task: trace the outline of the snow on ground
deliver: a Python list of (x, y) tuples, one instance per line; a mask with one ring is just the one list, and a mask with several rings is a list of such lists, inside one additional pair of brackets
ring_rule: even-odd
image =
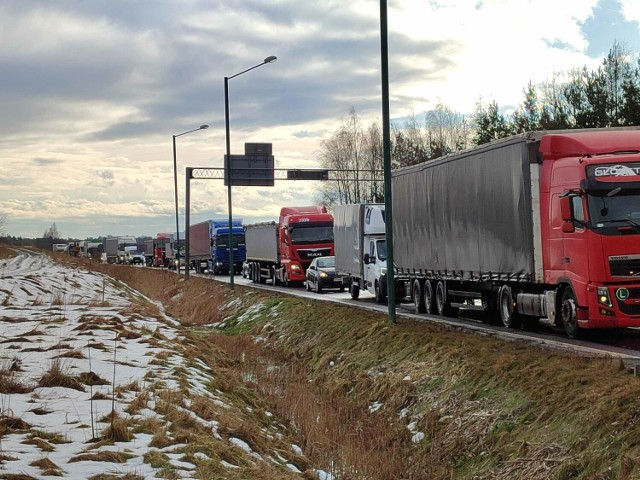
[[(170, 369), (151, 362), (163, 349), (141, 340), (155, 332), (171, 339), (176, 337), (176, 331), (163, 319), (144, 317), (139, 313), (127, 314), (132, 302), (126, 290), (100, 274), (64, 268), (53, 263), (45, 256), (23, 254), (0, 263), (0, 371), (6, 383), (25, 386), (26, 393), (13, 393), (14, 389), (3, 388), (0, 397), (1, 416), (6, 430), (8, 422), (27, 422), (1, 438), (2, 463), (0, 474), (18, 473), (39, 478), (44, 473), (36, 464), (44, 459), (48, 459), (65, 478), (84, 479), (111, 470), (105, 461), (83, 460), (82, 454), (110, 451), (127, 454), (127, 461), (114, 465), (113, 472), (131, 472), (146, 478), (155, 476), (154, 468), (143, 462), (143, 455), (150, 450), (151, 435), (138, 434), (130, 441), (89, 449), (91, 440), (100, 436), (109, 423), (108, 417), (113, 407), (118, 414), (125, 416), (124, 410), (149, 380), (166, 382), (166, 389), (176, 385)], [(76, 378), (83, 373), (93, 372), (96, 380), (104, 385), (48, 386), (42, 379), (48, 371)], [(34, 440), (34, 432), (53, 443), (53, 450), (43, 449), (42, 444)], [(176, 460), (174, 464), (188, 476), (195, 467)], [(114, 396), (114, 378), (116, 387), (138, 384), (138, 388), (126, 389)], [(179, 367), (182, 361), (180, 356), (171, 356), (172, 368)], [(206, 372), (199, 372), (200, 381), (206, 381)], [(204, 386), (196, 384), (194, 388), (204, 391)], [(145, 414), (154, 414), (148, 408)]]
[[(178, 384), (173, 372), (181, 367), (189, 372), (190, 387), (195, 395), (211, 395), (204, 386), (210, 378), (209, 369), (203, 364), (186, 364), (183, 358), (172, 350), (177, 334), (172, 322), (160, 311), (156, 318), (133, 307), (132, 296), (141, 295), (98, 273), (66, 268), (53, 263), (46, 256), (22, 254), (0, 262), (0, 475), (20, 474), (43, 479), (47, 467), (54, 473), (68, 479), (87, 479), (94, 475), (110, 472), (119, 475), (128, 473), (151, 479), (159, 472), (143, 461), (143, 455), (151, 450), (151, 434), (136, 433), (130, 441), (96, 445), (94, 439), (101, 436), (110, 424), (109, 415), (113, 408), (121, 417), (132, 417), (124, 411), (142, 389), (157, 383), (158, 388), (175, 389)], [(163, 449), (181, 478), (192, 478), (196, 466), (185, 461), (179, 453), (179, 444)], [(56, 373), (86, 380), (78, 386), (47, 386), (46, 374)], [(123, 455), (124, 463), (96, 461), (95, 453), (112, 452)], [(155, 411), (153, 396), (145, 408), (132, 416), (162, 418)], [(211, 428), (212, 435), (216, 436), (216, 423), (199, 419)], [(80, 375), (93, 372), (95, 381), (88, 381)], [(16, 385), (23, 385), (24, 394), (17, 391)], [(166, 344), (151, 339), (167, 339)], [(164, 361), (157, 361), (161, 353)]]

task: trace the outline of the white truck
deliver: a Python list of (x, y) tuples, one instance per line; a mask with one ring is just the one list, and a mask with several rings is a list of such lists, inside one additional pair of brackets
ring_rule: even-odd
[(375, 295), (377, 302), (382, 303), (386, 300), (386, 275), (387, 271), (386, 256), (385, 225), (384, 204), (352, 204), (335, 206), (333, 211), (334, 221), (333, 227), (334, 231), (335, 264), (336, 274), (344, 274), (349, 276), (349, 291), (353, 299), (358, 299), (361, 290), (367, 291)]

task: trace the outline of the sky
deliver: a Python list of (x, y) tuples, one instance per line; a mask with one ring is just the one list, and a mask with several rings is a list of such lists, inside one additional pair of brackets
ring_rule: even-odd
[[(258, 454), (247, 441), (219, 431), (219, 424), (230, 417), (239, 422), (246, 421), (248, 406), (219, 389), (212, 393), (210, 386), (217, 375), (204, 362), (185, 355), (184, 339), (178, 333), (178, 322), (164, 313), (163, 306), (120, 282), (82, 268), (69, 268), (53, 262), (45, 255), (23, 254), (0, 261), (0, 301), (2, 305), (0, 363), (3, 390), (0, 396), (0, 411), (3, 421), (1, 476), (21, 474), (30, 478), (53, 478), (39, 466), (44, 460), (58, 478), (85, 480), (101, 474), (136, 475), (140, 478), (165, 478), (162, 468), (144, 462), (144, 454), (150, 453), (165, 454), (177, 478), (199, 478), (198, 463), (220, 462), (222, 467), (231, 471), (247, 465), (277, 465), (285, 472), (302, 473), (296, 464), (305, 454), (297, 444), (284, 445), (278, 439), (283, 437), (277, 422), (268, 421), (274, 415), (265, 409), (261, 424), (271, 427), (258, 429), (263, 448), (268, 445), (269, 450)], [(170, 409), (163, 405), (163, 393), (183, 391), (182, 401), (174, 406), (212, 434), (207, 445), (218, 444), (207, 453), (199, 442), (189, 447), (172, 437)], [(93, 439), (101, 437), (109, 425), (108, 416), (112, 409), (128, 422), (130, 439), (102, 445)], [(75, 389), (42, 380), (56, 363), (62, 375), (79, 380)], [(159, 422), (168, 436), (164, 447), (145, 429), (133, 433), (134, 427), (149, 421)], [(126, 453), (130, 456), (123, 463), (99, 461), (96, 454)], [(239, 465), (209, 456), (227, 449), (236, 450), (231, 456)], [(332, 474), (313, 468), (318, 480), (332, 480)], [(11, 384), (23, 387), (23, 392), (5, 387)], [(256, 312), (265, 306), (258, 302)], [(15, 425), (7, 432), (6, 425)], [(146, 307), (152, 302), (156, 309)]]
[[(272, 143), (276, 169), (319, 168), (318, 153), (322, 140), (329, 138), (353, 107), (365, 125), (381, 119), (380, 2), (372, 0), (315, 0), (304, 2), (293, 0), (1, 0), (0, 5), (0, 99), (0, 214), (5, 235), (39, 238), (54, 222), (61, 237), (81, 239), (109, 235), (151, 236), (176, 230), (172, 137), (206, 124), (209, 128), (176, 137), (180, 231), (184, 229), (185, 167), (222, 168), (225, 150), (224, 79), (261, 63), (267, 56), (276, 55), (278, 60), (229, 80), (231, 154), (242, 154), (245, 142)], [(432, 109), (439, 103), (469, 116), (478, 102), (496, 101), (504, 109), (514, 108), (523, 100), (523, 88), (577, 67), (597, 68), (616, 40), (636, 56), (640, 53), (640, 2), (630, 0), (388, 0), (390, 114), (393, 122)], [(317, 201), (317, 182), (279, 180), (274, 187), (236, 187), (232, 188), (233, 215), (247, 223), (277, 219), (281, 206), (311, 205)], [(220, 179), (191, 181), (191, 223), (228, 216), (226, 187)]]

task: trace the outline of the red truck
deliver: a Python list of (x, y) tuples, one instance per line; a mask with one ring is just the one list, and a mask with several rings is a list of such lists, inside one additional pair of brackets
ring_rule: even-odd
[(563, 327), (570, 338), (578, 335), (581, 329), (631, 327), (640, 327), (640, 130), (634, 128), (533, 132), (522, 134), (415, 166), (392, 172), (394, 252), (395, 274), (404, 281), (404, 291), (418, 311), (452, 315), (459, 308), (494, 310), (504, 326), (513, 327), (543, 321)]
[(270, 279), (274, 285), (281, 283), (287, 286), (293, 283), (300, 284), (305, 280), (306, 270), (313, 258), (334, 255), (333, 230), (333, 217), (323, 206), (312, 206), (308, 207), (282, 207), (278, 222), (265, 222), (245, 226), (246, 260), (249, 266), (249, 278), (254, 282), (263, 283)]

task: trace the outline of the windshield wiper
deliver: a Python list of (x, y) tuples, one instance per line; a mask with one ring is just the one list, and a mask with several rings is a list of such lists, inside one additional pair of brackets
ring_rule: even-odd
[(616, 219), (612, 220), (604, 220), (596, 222), (596, 224), (601, 224), (618, 223), (623, 222), (621, 223), (626, 223), (640, 229), (640, 224), (630, 219)]

